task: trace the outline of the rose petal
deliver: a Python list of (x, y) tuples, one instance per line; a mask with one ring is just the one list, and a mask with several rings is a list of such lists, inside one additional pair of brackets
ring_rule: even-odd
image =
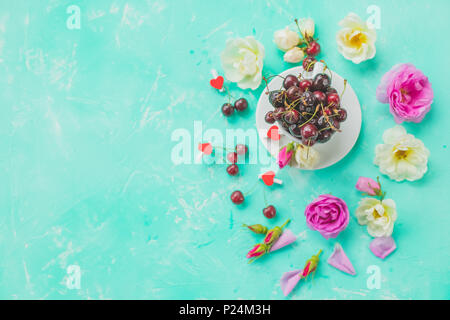
[(345, 253), (342, 247), (339, 243), (336, 243), (333, 252), (327, 261), (328, 263), (329, 264), (337, 269), (349, 274), (354, 275), (356, 275), (355, 269)]
[(295, 270), (284, 273), (280, 281), (281, 288), (285, 296), (289, 295), (289, 294), (295, 287), (301, 278), (300, 279), (300, 275), (302, 271), (302, 269), (297, 269), (299, 270)]
[(272, 252), (282, 248), (292, 243), (296, 240), (296, 236), (288, 229), (286, 229), (275, 243), (274, 243), (269, 251)]
[(371, 242), (369, 247), (373, 254), (378, 257), (382, 259), (384, 259), (393, 252), (396, 248), (396, 244), (393, 238), (391, 237), (379, 237), (377, 238), (376, 238)]

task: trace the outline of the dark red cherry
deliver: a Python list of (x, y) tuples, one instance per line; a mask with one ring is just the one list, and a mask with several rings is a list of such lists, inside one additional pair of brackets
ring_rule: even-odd
[(229, 175), (234, 176), (238, 174), (239, 170), (238, 166), (236, 164), (232, 164), (228, 166), (226, 170)]
[(273, 118), (276, 120), (280, 120), (282, 117), (285, 111), (285, 108), (283, 107), (280, 107), (276, 108), (273, 112)]
[(241, 98), (237, 100), (236, 100), (234, 104), (235, 109), (238, 111), (244, 111), (248, 106), (248, 102), (245, 98)]
[(319, 132), (317, 140), (317, 142), (322, 143), (324, 143), (330, 140), (332, 136), (333, 132), (334, 131), (327, 129), (329, 130), (326, 130)]
[(339, 121), (340, 122), (344, 122), (347, 118), (347, 113), (346, 109), (342, 108), (338, 110), (338, 117), (337, 117)]
[(226, 104), (223, 104), (221, 109), (223, 114), (228, 117), (228, 116), (232, 115), (234, 111), (234, 107), (230, 104), (228, 103), (224, 103)]
[(336, 93), (329, 93), (327, 96), (327, 105), (329, 105), (331, 107), (338, 107), (340, 104), (340, 99), (338, 94)]
[(309, 139), (314, 140), (317, 138), (318, 134), (318, 130), (316, 126), (312, 124), (308, 123), (301, 127), (301, 134), (304, 139)]
[(292, 103), (300, 98), (302, 94), (302, 90), (298, 87), (297, 86), (293, 86), (286, 90), (286, 95), (290, 102)]
[(266, 218), (271, 219), (275, 217), (276, 215), (276, 210), (274, 206), (273, 205), (269, 205), (269, 206), (263, 209), (263, 214)]
[(289, 126), (289, 130), (290, 134), (294, 136), (294, 137), (301, 138), (301, 126), (297, 124), (294, 124)]
[(317, 41), (312, 41), (311, 43), (310, 41), (308, 48), (307, 46), (306, 52), (308, 56), (315, 56), (319, 54), (321, 49), (319, 43), (315, 42)]
[(283, 83), (284, 88), (287, 89), (288, 89), (293, 86), (298, 86), (299, 82), (299, 79), (294, 75), (287, 75)]
[(323, 73), (320, 73), (315, 76), (313, 81), (312, 86), (314, 89), (315, 90), (323, 91), (324, 92), (330, 87), (331, 83), (330, 79), (328, 75)]
[(314, 64), (315, 64), (317, 60), (313, 57), (311, 56), (307, 56), (303, 61), (302, 65), (304, 70), (308, 72), (313, 70), (314, 68)]
[(245, 155), (248, 151), (248, 147), (246, 145), (242, 144), (237, 144), (235, 148), (236, 153), (239, 155)]
[(327, 101), (327, 97), (326, 94), (321, 91), (314, 91), (313, 94), (318, 102), (318, 103), (323, 105), (324, 106), (325, 106)]
[(266, 113), (265, 117), (265, 121), (266, 123), (273, 124), (275, 121), (273, 114), (273, 111), (270, 111)]
[(274, 107), (275, 108), (280, 107), (284, 107), (285, 95), (285, 91), (281, 91), (279, 90), (277, 91), (272, 91), (269, 95), (269, 101)]
[(293, 124), (297, 123), (300, 119), (300, 114), (297, 110), (293, 109), (285, 112), (283, 119), (288, 124)]
[(243, 203), (244, 201), (244, 196), (241, 191), (239, 191), (237, 190), (232, 193), (230, 197), (233, 203), (238, 205)]
[(302, 138), (302, 144), (309, 147), (313, 146), (316, 142), (316, 140)]
[(301, 81), (300, 80), (299, 87), (301, 90), (302, 91), (310, 90), (310, 89), (312, 85), (312, 81), (307, 79), (305, 79)]

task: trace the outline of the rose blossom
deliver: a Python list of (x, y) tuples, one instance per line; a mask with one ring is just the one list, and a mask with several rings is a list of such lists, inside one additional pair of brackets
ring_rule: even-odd
[(364, 177), (359, 177), (359, 178), (355, 186), (357, 190), (367, 193), (369, 195), (374, 196), (380, 193), (381, 188), (378, 182), (377, 182), (370, 178)]
[(389, 103), (390, 107), (390, 111), (393, 115), (396, 122), (401, 123), (404, 121), (419, 123), (430, 110), (433, 99), (433, 92), (431, 84), (426, 76), (412, 64), (399, 64), (395, 66), (383, 76), (376, 92), (377, 99), (382, 103)]
[(306, 220), (308, 227), (321, 233), (321, 235), (327, 239), (337, 237), (337, 235), (347, 227), (349, 220), (349, 211), (345, 202), (341, 199), (326, 193), (325, 195), (321, 195), (306, 207), (305, 212)]
[(296, 46), (299, 42), (300, 40), (299, 35), (295, 32), (289, 29), (289, 27), (287, 27), (284, 29), (279, 30), (274, 33), (274, 42), (280, 50), (284, 51), (285, 52)]

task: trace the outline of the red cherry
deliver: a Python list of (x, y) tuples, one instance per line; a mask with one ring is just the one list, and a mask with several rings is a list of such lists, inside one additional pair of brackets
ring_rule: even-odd
[(239, 170), (238, 166), (236, 164), (232, 164), (228, 166), (226, 170), (229, 175), (234, 176), (238, 174)]
[(244, 201), (244, 196), (241, 191), (237, 191), (239, 190), (235, 191), (231, 194), (231, 198), (230, 196), (232, 202), (237, 205), (242, 204)]
[(237, 154), (240, 155), (245, 155), (248, 151), (248, 147), (246, 145), (242, 144), (237, 144), (235, 148)]
[(335, 106), (335, 107), (339, 106), (340, 102), (340, 99), (338, 94), (336, 93), (329, 93), (327, 96), (327, 104), (330, 106)]
[(312, 81), (310, 80), (306, 79), (301, 81), (300, 80), (299, 87), (302, 91), (306, 91), (308, 89), (312, 86)]
[(236, 152), (231, 152), (227, 154), (227, 159), (230, 163), (235, 164), (238, 160), (238, 156)]
[(319, 54), (321, 49), (319, 44), (315, 41), (311, 41), (313, 42), (310, 42), (308, 48), (306, 50), (307, 55), (311, 56), (315, 56)]
[(324, 104), (322, 105), (326, 105), (327, 97), (322, 91), (314, 91), (313, 94), (314, 96), (318, 102)]
[(266, 218), (271, 219), (275, 217), (276, 215), (276, 210), (274, 206), (273, 205), (269, 205), (269, 206), (263, 209), (263, 214)]
[(303, 61), (302, 65), (304, 70), (308, 72), (313, 70), (314, 68), (314, 64), (315, 64), (317, 60), (314, 57), (308, 56)]
[(248, 108), (248, 103), (246, 99), (245, 98), (241, 98), (237, 100), (236, 100), (234, 104), (234, 108), (238, 111), (243, 111)]
[(225, 103), (224, 105), (223, 103), (222, 109), (221, 107), (222, 113), (225, 115), (223, 116), (227, 116), (227, 117), (232, 115), (234, 111), (234, 107), (230, 104), (229, 103)]

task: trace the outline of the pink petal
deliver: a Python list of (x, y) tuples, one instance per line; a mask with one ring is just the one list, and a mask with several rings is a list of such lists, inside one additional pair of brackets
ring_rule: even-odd
[(281, 288), (285, 296), (289, 295), (289, 294), (295, 287), (301, 278), (300, 279), (300, 275), (302, 271), (301, 269), (297, 269), (299, 270), (295, 270), (284, 273), (280, 281)]
[(288, 229), (286, 229), (275, 243), (274, 243), (269, 251), (270, 252), (272, 252), (282, 248), (292, 243), (296, 240), (296, 236)]
[(374, 255), (382, 259), (384, 259), (393, 252), (396, 248), (396, 244), (393, 238), (391, 237), (380, 237), (376, 238), (371, 242), (369, 247), (371, 251), (372, 251)]
[(336, 243), (332, 255), (328, 258), (327, 262), (332, 266), (344, 272), (352, 275), (356, 275), (355, 269), (345, 253), (342, 247), (339, 243)]
[(380, 189), (380, 185), (377, 182), (370, 178), (363, 177), (359, 177), (359, 178), (355, 186), (357, 190), (361, 191), (373, 196), (376, 195), (375, 189)]

